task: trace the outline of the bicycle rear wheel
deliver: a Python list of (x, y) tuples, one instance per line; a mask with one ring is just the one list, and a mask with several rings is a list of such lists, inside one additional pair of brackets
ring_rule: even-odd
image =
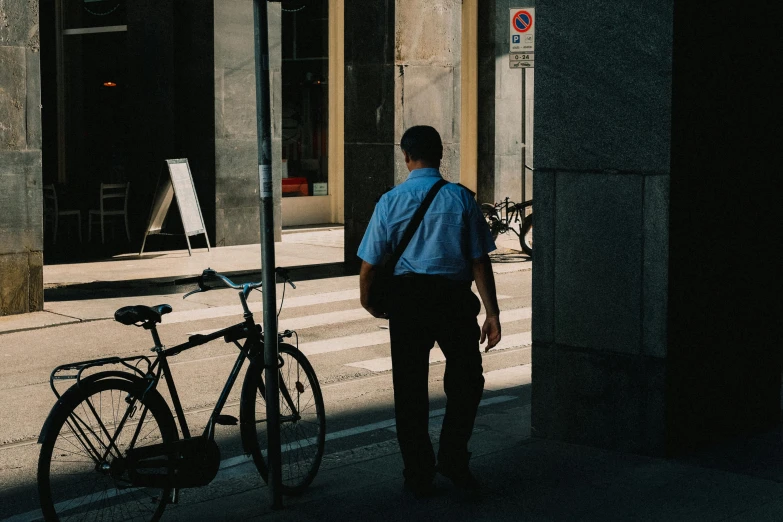
[[(280, 429), (282, 452), (282, 492), (287, 495), (301, 494), (315, 477), (323, 456), (325, 441), (325, 419), (323, 398), (316, 375), (310, 363), (300, 351), (292, 346), (283, 344), (279, 349), (281, 363), (279, 372), (280, 402)], [(268, 469), (266, 459), (268, 444), (265, 392), (262, 361), (254, 361), (250, 366), (243, 385), (241, 413), (243, 428), (243, 440), (252, 455), (255, 464), (264, 481), (268, 481)]]
[(145, 384), (117, 378), (106, 378), (97, 381), (82, 383), (69, 389), (53, 409), (45, 425), (38, 465), (38, 489), (43, 515), (46, 520), (159, 520), (170, 496), (171, 488), (141, 488), (132, 486), (126, 464), (127, 450), (176, 440), (178, 436), (171, 412), (158, 392), (149, 391), (140, 399)]
[(528, 256), (533, 257), (533, 215), (531, 214), (524, 218), (521, 228), (521, 232), (519, 236), (520, 245), (522, 249)]

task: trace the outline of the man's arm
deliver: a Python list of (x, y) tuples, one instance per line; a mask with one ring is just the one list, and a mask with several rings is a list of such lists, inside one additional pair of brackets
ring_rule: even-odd
[(486, 312), (486, 318), (481, 330), (480, 344), (487, 340), (486, 352), (497, 345), (501, 338), (501, 327), (499, 317), (499, 308), (497, 298), (494, 276), (489, 256), (486, 254), (478, 258), (473, 260), (472, 269), (477, 288)]
[(370, 314), (377, 318), (385, 318), (386, 314), (375, 311), (370, 304), (370, 289), (374, 278), (377, 272), (376, 266), (370, 264), (363, 260), (360, 270), (360, 300), (362, 307), (366, 309)]

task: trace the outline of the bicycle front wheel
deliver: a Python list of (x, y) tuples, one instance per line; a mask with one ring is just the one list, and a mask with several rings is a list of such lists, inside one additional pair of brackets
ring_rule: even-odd
[(52, 411), (46, 425), (38, 465), (38, 489), (44, 520), (132, 520), (136, 521), (159, 520), (171, 493), (169, 487), (153, 488), (136, 487), (131, 484), (126, 459), (128, 449), (175, 441), (178, 436), (172, 415), (163, 398), (154, 389), (144, 394), (145, 384), (117, 378), (106, 378), (72, 387), (64, 394)]
[[(282, 476), (281, 491), (288, 496), (302, 493), (313, 480), (322, 460), (325, 442), (325, 419), (323, 398), (316, 375), (310, 363), (300, 351), (292, 346), (283, 344), (279, 347), (280, 360), (279, 371), (280, 429), (282, 452)], [(242, 435), (246, 448), (250, 449), (255, 464), (263, 479), (268, 482), (268, 469), (266, 461), (268, 442), (265, 390), (263, 378), (263, 361), (259, 360), (251, 364), (246, 375), (242, 396), (241, 416), (243, 427)]]
[(533, 253), (533, 215), (531, 214), (526, 216), (521, 226), (521, 232), (519, 236), (520, 245), (522, 249), (528, 256), (532, 257)]

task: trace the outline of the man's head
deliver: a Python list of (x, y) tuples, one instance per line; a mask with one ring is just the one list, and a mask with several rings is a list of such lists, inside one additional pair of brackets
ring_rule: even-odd
[(401, 139), (400, 145), (404, 155), (406, 164), (411, 171), (417, 168), (439, 168), (443, 153), (443, 145), (439, 134), (432, 126), (413, 126), (406, 130)]

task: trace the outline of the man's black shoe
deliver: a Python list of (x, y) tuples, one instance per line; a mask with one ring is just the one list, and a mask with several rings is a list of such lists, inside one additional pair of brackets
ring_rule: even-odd
[(404, 490), (413, 494), (414, 497), (418, 499), (430, 498), (437, 494), (437, 489), (432, 481), (427, 482), (413, 481), (406, 479), (404, 482)]
[(477, 492), (482, 489), (482, 485), (475, 477), (467, 466), (458, 468), (451, 468), (439, 465), (436, 470), (442, 475), (450, 480), (457, 488), (471, 492)]

